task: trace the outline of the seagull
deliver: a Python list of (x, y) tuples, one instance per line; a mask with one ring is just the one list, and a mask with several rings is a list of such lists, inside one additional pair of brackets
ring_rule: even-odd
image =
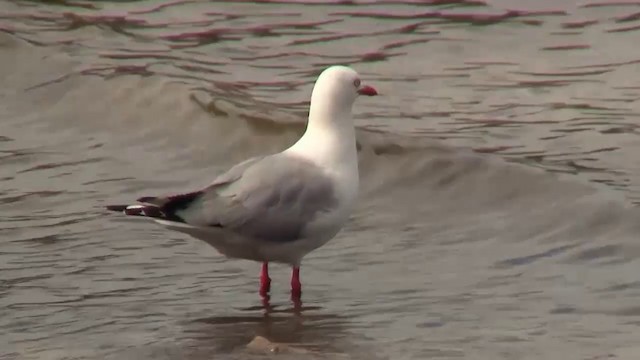
[(253, 157), (239, 163), (214, 179), (212, 183), (203, 189), (166, 196), (148, 196), (137, 199), (137, 205), (110, 205), (105, 208), (131, 216), (139, 216), (149, 218), (169, 229), (187, 234), (210, 245), (227, 258), (245, 259), (262, 263), (259, 294), (263, 297), (268, 297), (271, 281), (268, 270), (269, 262), (286, 264), (292, 267), (291, 283), (291, 298), (299, 300), (301, 296), (300, 267), (303, 257), (330, 241), (343, 227), (354, 207), (359, 187), (359, 176), (354, 123), (352, 117), (352, 106), (359, 95), (374, 96), (378, 94), (373, 87), (362, 84), (359, 73), (349, 67), (337, 65), (327, 68), (320, 74), (313, 87), (306, 130), (300, 139), (282, 152)]

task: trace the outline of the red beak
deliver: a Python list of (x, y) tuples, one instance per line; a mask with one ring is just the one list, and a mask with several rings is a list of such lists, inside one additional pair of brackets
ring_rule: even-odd
[(356, 91), (361, 95), (371, 96), (375, 96), (378, 95), (377, 91), (373, 87), (366, 85), (361, 87)]

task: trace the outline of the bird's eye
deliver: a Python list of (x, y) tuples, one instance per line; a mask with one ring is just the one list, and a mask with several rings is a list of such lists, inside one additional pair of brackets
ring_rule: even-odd
[(359, 87), (361, 83), (361, 80), (359, 79), (355, 79), (354, 81), (354, 85), (356, 88), (360, 88)]

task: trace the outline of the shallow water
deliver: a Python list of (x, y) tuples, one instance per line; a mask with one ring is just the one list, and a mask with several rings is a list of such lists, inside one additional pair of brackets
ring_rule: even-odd
[[(640, 48), (633, 46), (640, 30), (640, 3), (595, 1), (435, 1), (427, 5), (405, 1), (331, 2), (103, 1), (67, 1), (52, 2), (6, 1), (0, 3), (0, 288), (0, 359), (262, 359), (271, 348), (246, 346), (258, 336), (283, 345), (278, 357), (301, 359), (637, 359), (640, 354), (639, 210), (640, 188), (638, 121), (640, 113)], [(148, 223), (104, 213), (103, 204), (202, 186), (232, 164), (254, 154), (282, 150), (301, 134), (312, 83), (322, 68), (335, 63), (351, 64), (382, 96), (358, 100), (356, 107), (362, 186), (358, 209), (338, 238), (306, 257), (302, 270), (304, 289), (302, 309), (294, 309), (288, 298), (289, 268), (274, 266), (271, 309), (264, 307), (257, 294), (259, 264), (223, 258), (204, 243)]]

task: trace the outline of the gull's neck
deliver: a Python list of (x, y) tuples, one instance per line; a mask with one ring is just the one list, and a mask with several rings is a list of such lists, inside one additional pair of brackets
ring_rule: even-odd
[(320, 86), (316, 85), (312, 93), (307, 126), (305, 133), (299, 140), (283, 153), (304, 159), (311, 162), (320, 167), (325, 174), (333, 179), (337, 198), (341, 200), (341, 211), (346, 213), (352, 207), (358, 192), (359, 182), (358, 164), (354, 125), (351, 112), (354, 99), (328, 86)]
[(289, 148), (286, 152), (305, 158), (327, 169), (340, 172), (357, 170), (357, 157), (355, 133), (351, 112), (351, 106), (342, 106), (338, 107), (322, 102), (315, 101), (312, 96), (312, 104), (310, 108), (308, 124), (305, 133), (296, 143)]

